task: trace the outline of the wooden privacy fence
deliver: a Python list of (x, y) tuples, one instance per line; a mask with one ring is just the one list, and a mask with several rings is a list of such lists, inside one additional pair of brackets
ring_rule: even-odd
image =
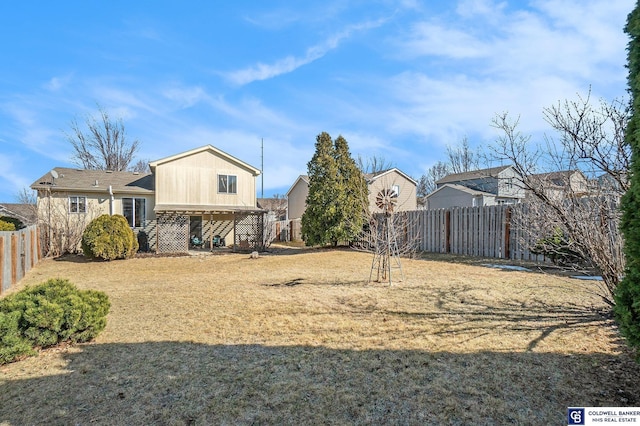
[[(479, 257), (533, 261), (542, 262), (547, 260), (543, 256), (532, 253), (529, 248), (535, 245), (528, 233), (511, 225), (516, 218), (518, 223), (526, 223), (527, 210), (525, 205), (511, 206), (505, 205), (478, 207), (460, 207), (448, 209), (428, 210), (419, 210), (395, 213), (396, 235), (399, 244), (407, 243), (419, 251), (454, 254)], [(271, 241), (293, 241), (301, 239), (300, 219), (289, 221), (272, 222)], [(365, 235), (354, 245), (360, 248), (371, 249), (373, 242), (371, 235)]]
[(420, 251), (455, 254), (479, 257), (540, 261), (545, 261), (542, 256), (531, 253), (530, 248), (533, 244), (527, 240), (527, 234), (511, 226), (514, 215), (526, 214), (522, 208), (505, 205), (478, 207), (462, 207), (449, 209), (427, 210), (420, 210), (397, 213), (406, 216), (404, 221), (406, 229), (404, 236), (407, 240), (413, 242)]
[(17, 231), (6, 231), (0, 232), (0, 295), (18, 282), (41, 258), (41, 252), (39, 231), (36, 225), (33, 225)]

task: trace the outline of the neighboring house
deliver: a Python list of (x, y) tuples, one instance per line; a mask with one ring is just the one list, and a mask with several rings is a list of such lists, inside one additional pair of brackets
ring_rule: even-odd
[(625, 192), (629, 184), (628, 172), (618, 172), (616, 176), (606, 172), (590, 182), (593, 190), (594, 189), (596, 193), (621, 194)]
[[(395, 191), (397, 202), (395, 211), (405, 211), (416, 210), (417, 206), (417, 197), (416, 192), (417, 182), (403, 172), (396, 168), (392, 168), (387, 170), (375, 173), (369, 173), (364, 175), (368, 187), (369, 211), (373, 213), (382, 211), (375, 204), (376, 197), (381, 190), (390, 190)], [(306, 208), (306, 201), (309, 190), (309, 177), (305, 175), (300, 175), (296, 180), (287, 193), (288, 207), (288, 220), (301, 218)]]
[(0, 206), (0, 217), (9, 217), (17, 219), (21, 221), (23, 225), (27, 226), (32, 225), (37, 223), (37, 210), (36, 205), (30, 204), (2, 203)]
[(286, 194), (288, 206), (287, 209), (287, 219), (289, 220), (301, 218), (306, 209), (306, 201), (309, 190), (309, 177), (305, 175), (300, 175), (291, 187)]
[(531, 185), (542, 191), (551, 199), (560, 199), (568, 197), (582, 197), (588, 195), (591, 189), (589, 180), (580, 170), (569, 170), (538, 174), (531, 176)]
[(496, 195), (487, 192), (479, 191), (457, 184), (445, 184), (426, 196), (428, 209), (438, 209), (454, 207), (469, 207), (488, 206), (498, 204), (496, 201)]
[(261, 171), (210, 145), (188, 151), (149, 163), (151, 173), (122, 172), (57, 168), (46, 174), (30, 186), (38, 192), (38, 212), (42, 223), (58, 226), (71, 223), (83, 229), (90, 220), (102, 214), (121, 214), (125, 217), (138, 236), (143, 235), (149, 249), (158, 252), (188, 252), (191, 237), (195, 236), (213, 246), (214, 242), (225, 241), (227, 245), (233, 245), (243, 249), (261, 248), (263, 212), (256, 204), (256, 178)]
[(379, 193), (384, 190), (393, 190), (396, 203), (394, 211), (411, 211), (417, 209), (417, 182), (400, 170), (396, 168), (392, 168), (381, 172), (365, 174), (366, 179), (369, 191), (369, 211), (373, 213), (378, 213), (382, 211), (376, 204), (376, 198)]
[(504, 204), (515, 204), (521, 202), (525, 195), (521, 178), (512, 166), (498, 167), (448, 175), (436, 182), (437, 189), (426, 197), (428, 209), (435, 209), (455, 207), (465, 207), (484, 206)]

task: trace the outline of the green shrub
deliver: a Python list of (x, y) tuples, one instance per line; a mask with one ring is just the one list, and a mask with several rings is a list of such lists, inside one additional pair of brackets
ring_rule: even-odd
[[(626, 337), (628, 344), (637, 350), (638, 361), (640, 362), (640, 268), (636, 266), (635, 268), (627, 267), (627, 273), (624, 278), (617, 286), (615, 292), (615, 301), (614, 312), (620, 327), (621, 334)], [(629, 263), (634, 262), (629, 259)], [(636, 259), (635, 263), (639, 263)]]
[(106, 319), (110, 306), (108, 298), (103, 292), (92, 290), (79, 290), (67, 280), (59, 279), (52, 279), (39, 285), (27, 288), (0, 301), (0, 341), (4, 342), (0, 356), (0, 363), (6, 363), (21, 355), (33, 353), (33, 347), (49, 347), (66, 341), (75, 342), (86, 342), (96, 337), (106, 327)]
[(31, 344), (21, 333), (19, 327), (19, 320), (22, 314), (18, 311), (14, 311), (8, 313), (0, 312), (0, 365), (8, 363), (22, 356), (30, 356), (36, 354)]
[(81, 243), (84, 254), (89, 258), (96, 258), (106, 260), (122, 259), (132, 257), (138, 251), (138, 244), (137, 239), (124, 216), (118, 215), (102, 215), (92, 221), (86, 228), (83, 234)]
[(13, 217), (5, 216), (0, 216), (0, 221), (7, 222), (14, 225), (15, 226), (15, 230), (18, 230), (23, 228), (26, 226), (18, 219)]
[(0, 220), (0, 231), (14, 231), (17, 229), (16, 228), (15, 224), (4, 220)]
[(567, 266), (579, 264), (584, 264), (584, 257), (578, 252), (572, 249), (572, 244), (566, 237), (560, 228), (556, 228), (553, 234), (549, 236), (539, 240), (531, 250), (533, 254), (543, 255), (551, 260), (554, 264), (562, 266)]

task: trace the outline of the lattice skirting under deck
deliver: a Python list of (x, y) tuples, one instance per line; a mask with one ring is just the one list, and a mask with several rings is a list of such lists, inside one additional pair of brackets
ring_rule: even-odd
[(157, 218), (157, 253), (188, 252), (189, 236), (189, 216), (185, 215), (169, 213), (160, 213)]

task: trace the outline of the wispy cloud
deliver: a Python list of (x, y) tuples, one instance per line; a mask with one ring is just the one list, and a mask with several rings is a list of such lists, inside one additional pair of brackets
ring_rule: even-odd
[(176, 86), (167, 88), (162, 91), (163, 96), (178, 105), (179, 108), (188, 108), (193, 106), (200, 102), (209, 98), (204, 89), (199, 86), (187, 87)]
[(255, 81), (265, 80), (294, 71), (300, 67), (316, 61), (338, 47), (342, 41), (351, 37), (354, 33), (367, 30), (381, 26), (387, 20), (381, 19), (374, 21), (370, 21), (350, 26), (322, 42), (307, 49), (304, 55), (298, 57), (290, 55), (271, 64), (259, 63), (253, 66), (243, 69), (227, 73), (226, 76), (228, 80), (237, 85), (245, 85)]
[(70, 82), (72, 78), (72, 74), (68, 74), (63, 76), (54, 76), (48, 81), (44, 84), (44, 88), (52, 92), (56, 92), (67, 86)]
[[(571, 99), (592, 87), (594, 95), (622, 85), (625, 79), (624, 60), (625, 36), (622, 30), (623, 2), (615, 2), (614, 13), (607, 10), (609, 2), (590, 2), (543, 0), (532, 2), (534, 8), (513, 10), (503, 3), (486, 0), (469, 0), (459, 4), (458, 11), (463, 20), (441, 22), (442, 17), (424, 16), (412, 25), (405, 38), (396, 45), (399, 60), (411, 65), (411, 71), (401, 72), (388, 82), (390, 89), (389, 130), (401, 133), (413, 133), (432, 141), (452, 143), (471, 132), (482, 138), (490, 138), (494, 132), (489, 123), (496, 113), (507, 111), (521, 116), (521, 130), (529, 132), (543, 132), (549, 129), (542, 116), (542, 111), (562, 99)], [(468, 24), (489, 13), (495, 11), (489, 20), (477, 20), (484, 27), (480, 31)]]
[(265, 13), (252, 16), (245, 15), (244, 19), (251, 24), (258, 27), (273, 30), (284, 28), (300, 20), (300, 16), (298, 12), (295, 12), (289, 9), (279, 9)]
[(419, 22), (414, 25), (408, 40), (403, 43), (404, 45), (403, 51), (407, 57), (416, 57), (428, 55), (433, 55), (444, 56), (455, 59), (484, 57), (489, 53), (491, 48), (489, 44), (462, 30), (456, 29), (443, 24), (428, 22)]
[(11, 188), (14, 196), (22, 189), (29, 186), (32, 182), (28, 181), (23, 174), (19, 170), (21, 162), (18, 156), (13, 156), (0, 154), (0, 184), (5, 188)]

